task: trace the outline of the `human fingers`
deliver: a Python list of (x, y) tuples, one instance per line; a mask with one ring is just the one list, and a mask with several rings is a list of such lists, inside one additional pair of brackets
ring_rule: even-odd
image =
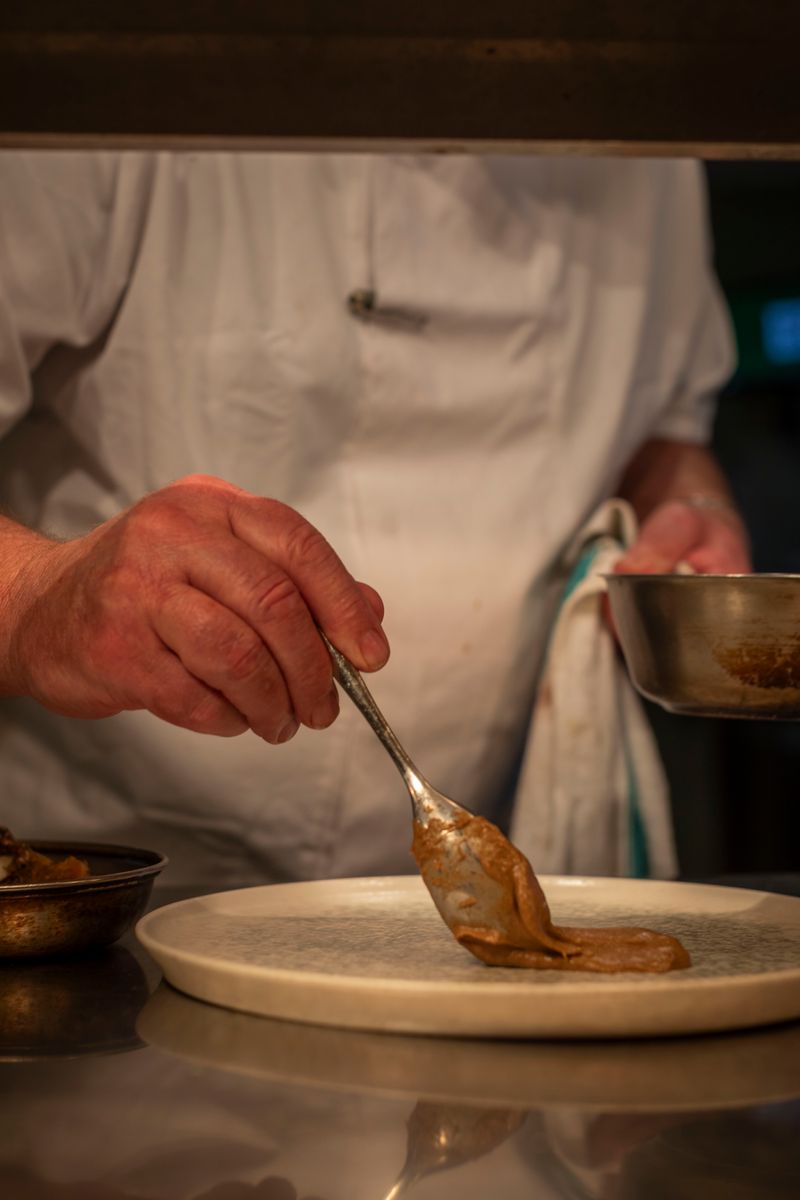
[(686, 561), (697, 573), (708, 574), (747, 574), (753, 570), (748, 538), (741, 523), (727, 520), (722, 516), (710, 512), (705, 514), (703, 535), (698, 543), (686, 556)]
[(225, 737), (236, 737), (248, 729), (248, 721), (224, 696), (193, 675), (165, 648), (163, 658), (149, 673), (147, 689), (142, 692), (146, 702), (141, 705), (164, 721), (195, 732)]
[[(57, 702), (48, 706), (67, 715), (89, 718), (109, 715), (121, 711), (148, 710), (164, 721), (193, 731), (227, 737), (236, 736), (246, 731), (248, 723), (241, 713), (221, 694), (190, 672), (174, 653), (154, 635), (140, 631), (136, 655), (118, 643), (118, 653), (107, 638), (102, 647), (93, 648), (102, 654), (107, 680), (104, 687), (98, 688), (99, 670), (92, 671), (94, 678), (83, 686), (80, 676), (73, 677), (68, 705), (62, 708)], [(93, 654), (89, 653), (86, 669), (92, 670)]]
[[(356, 583), (322, 535), (299, 514), (281, 502), (255, 496), (212, 476), (188, 476), (147, 498), (144, 505), (158, 521), (157, 530), (165, 528), (170, 538), (179, 532), (187, 545), (198, 545), (197, 531), (227, 532), (282, 570), (293, 581), (313, 619), (362, 670), (375, 670), (388, 659), (388, 644), (381, 628), (383, 609), (381, 598), (369, 585)], [(318, 637), (305, 632), (304, 649), (311, 663), (322, 661)]]
[(358, 581), (357, 585), (362, 591), (374, 614), (382, 624), (385, 613), (385, 609), (383, 601), (379, 593), (369, 585), (362, 581)]
[(734, 509), (723, 506), (697, 506), (686, 501), (674, 500), (659, 506), (643, 524), (636, 542), (617, 563), (616, 570), (622, 573), (657, 573), (672, 572), (683, 562), (698, 573), (746, 573), (752, 570), (748, 537), (743, 523)]
[[(301, 723), (316, 729), (328, 727), (339, 713), (339, 700), (333, 684), (330, 659), (305, 601), (293, 580), (275, 563), (238, 539), (228, 536), (207, 543), (201, 548), (194, 548), (186, 560), (187, 581), (240, 617), (257, 635), (282, 677), (289, 700), (290, 711), (284, 715), (284, 729), (292, 715)], [(254, 696), (255, 708), (248, 706), (247, 713), (254, 716), (272, 703), (272, 697), (265, 692)]]
[(389, 658), (389, 646), (372, 604), (320, 532), (293, 510), (277, 501), (234, 494), (229, 500), (229, 518), (234, 534), (280, 568), (295, 584), (316, 623), (324, 630), (334, 644), (362, 671), (378, 670)]
[(161, 602), (153, 616), (154, 629), (167, 647), (174, 652), (187, 672), (222, 696), (257, 735), (274, 745), (289, 740), (297, 730), (298, 725), (283, 675), (271, 653), (252, 626), (214, 598), (193, 587), (183, 585), (174, 588)]
[(700, 511), (680, 502), (674, 501), (659, 506), (643, 523), (635, 541), (617, 562), (615, 570), (620, 573), (671, 573), (681, 561), (687, 561), (687, 556), (700, 545), (702, 539), (703, 519)]

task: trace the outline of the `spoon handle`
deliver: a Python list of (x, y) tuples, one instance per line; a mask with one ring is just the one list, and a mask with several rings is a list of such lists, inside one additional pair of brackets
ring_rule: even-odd
[(408, 1162), (390, 1190), (382, 1200), (397, 1200), (400, 1196), (404, 1195), (422, 1178), (422, 1174), (411, 1169)]
[(323, 631), (318, 631), (332, 659), (334, 677), (364, 717), (382, 743), (397, 767), (414, 798), (425, 791), (428, 785), (402, 746), (381, 712), (359, 672), (339, 650), (332, 644)]

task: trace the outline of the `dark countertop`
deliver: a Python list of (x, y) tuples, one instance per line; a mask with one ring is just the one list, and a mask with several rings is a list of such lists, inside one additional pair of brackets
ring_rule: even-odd
[[(404, 1037), (295, 1025), (217, 1009), (182, 996), (160, 981), (159, 971), (130, 936), (108, 950), (74, 961), (0, 965), (0, 1181), (10, 1200), (374, 1200), (407, 1195), (391, 1188), (408, 1159), (414, 1200), (586, 1200), (789, 1199), (800, 1195), (800, 1023), (732, 1035), (618, 1043), (487, 1042)], [(171, 889), (159, 889), (155, 904), (179, 898)]]

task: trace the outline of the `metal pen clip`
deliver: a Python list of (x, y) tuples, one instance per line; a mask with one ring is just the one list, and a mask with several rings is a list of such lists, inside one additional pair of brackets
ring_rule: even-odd
[(408, 309), (397, 307), (383, 307), (378, 304), (377, 295), (373, 289), (356, 289), (347, 296), (347, 305), (349, 312), (360, 320), (386, 323), (409, 329), (421, 330), (427, 324), (428, 316)]

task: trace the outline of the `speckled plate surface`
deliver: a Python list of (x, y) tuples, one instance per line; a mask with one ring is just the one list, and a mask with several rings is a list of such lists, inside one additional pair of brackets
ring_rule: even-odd
[(694, 961), (690, 969), (665, 975), (569, 973), (488, 968), (454, 943), (418, 876), (323, 881), (253, 888), (190, 899), (152, 912), (137, 924), (138, 936), (173, 986), (199, 999), (244, 1012), (344, 1028), (458, 1036), (595, 1038), (672, 1035), (751, 1027), (800, 1017), (800, 899), (740, 889), (654, 881), (553, 877), (540, 878), (557, 924), (641, 924), (675, 935), (684, 942)]

